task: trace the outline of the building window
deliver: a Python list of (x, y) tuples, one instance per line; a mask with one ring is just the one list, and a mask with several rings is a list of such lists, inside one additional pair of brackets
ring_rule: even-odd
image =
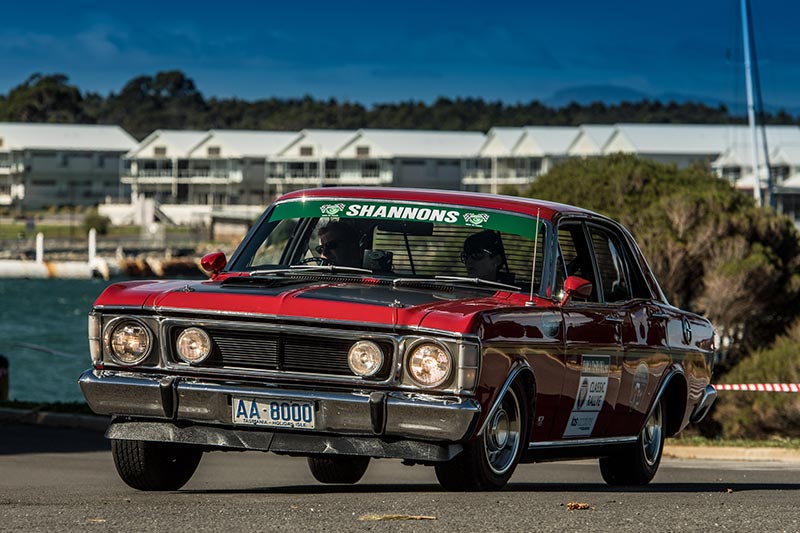
[(221, 150), (219, 146), (209, 146), (207, 149), (207, 153), (208, 157), (219, 157), (221, 153)]
[(68, 156), (65, 154), (58, 154), (58, 165), (63, 168), (68, 166)]
[(313, 147), (309, 146), (301, 146), (300, 149), (300, 156), (310, 157), (314, 155), (313, 152)]
[(159, 157), (165, 157), (167, 153), (167, 148), (164, 146), (158, 146), (154, 147), (154, 156)]
[(359, 157), (369, 157), (369, 146), (357, 146), (356, 149), (356, 156)]

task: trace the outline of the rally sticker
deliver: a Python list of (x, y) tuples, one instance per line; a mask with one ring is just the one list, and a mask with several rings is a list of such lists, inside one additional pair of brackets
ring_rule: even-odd
[(605, 400), (608, 384), (610, 357), (597, 355), (583, 355), (582, 360), (578, 392), (563, 437), (573, 437), (590, 436), (598, 416)]

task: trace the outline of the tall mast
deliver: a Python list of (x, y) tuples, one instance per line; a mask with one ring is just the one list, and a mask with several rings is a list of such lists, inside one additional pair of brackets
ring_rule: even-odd
[[(744, 54), (747, 98), (748, 120), (751, 138), (751, 153), (754, 182), (754, 198), (759, 206), (768, 205), (775, 208), (772, 191), (772, 181), (767, 144), (766, 130), (764, 124), (763, 108), (757, 66), (755, 59), (755, 44), (752, 33), (752, 24), (750, 11), (749, 0), (740, 0)], [(756, 92), (762, 126), (762, 148), (765, 161), (766, 187), (766, 202), (762, 200), (761, 181), (762, 172), (758, 152), (758, 141), (756, 115)]]

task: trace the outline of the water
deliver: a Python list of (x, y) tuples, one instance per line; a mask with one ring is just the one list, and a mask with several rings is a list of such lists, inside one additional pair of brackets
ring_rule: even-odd
[(61, 280), (57, 279), (23, 280), (0, 279), (0, 353), (9, 360), (10, 385), (9, 398), (13, 400), (43, 402), (75, 402), (84, 400), (76, 381), (82, 372), (91, 366), (87, 338), (87, 316), (95, 299), (111, 282), (99, 280)]

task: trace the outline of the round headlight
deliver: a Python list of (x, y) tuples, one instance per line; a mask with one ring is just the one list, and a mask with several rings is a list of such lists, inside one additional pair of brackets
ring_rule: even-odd
[(134, 365), (143, 361), (149, 355), (152, 345), (152, 337), (148, 328), (137, 321), (126, 319), (118, 322), (112, 329), (108, 338), (107, 344), (111, 355), (116, 362), (125, 365)]
[(179, 335), (176, 343), (178, 356), (184, 361), (191, 364), (196, 364), (202, 362), (211, 354), (212, 348), (212, 343), (208, 334), (201, 329), (193, 327), (183, 330)]
[(423, 343), (413, 348), (408, 358), (407, 369), (411, 377), (415, 382), (424, 387), (434, 387), (442, 384), (449, 378), (452, 367), (452, 361), (449, 353), (442, 347), (436, 344), (430, 343)]
[(366, 377), (375, 375), (380, 370), (383, 365), (384, 359), (384, 354), (378, 345), (370, 341), (359, 341), (350, 348), (348, 355), (348, 364), (353, 373), (359, 376)]

